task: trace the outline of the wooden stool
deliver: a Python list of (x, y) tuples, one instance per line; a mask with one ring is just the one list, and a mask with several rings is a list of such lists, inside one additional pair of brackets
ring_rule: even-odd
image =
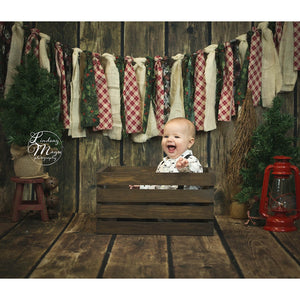
[[(42, 221), (48, 221), (49, 219), (47, 211), (42, 183), (44, 182), (44, 178), (24, 179), (17, 177), (12, 177), (11, 180), (16, 183), (16, 188), (14, 197), (13, 210), (12, 221), (15, 222), (19, 220), (19, 211), (24, 210), (35, 210), (41, 212), (41, 217)], [(24, 184), (33, 184), (34, 189), (36, 194), (36, 200), (31, 201), (29, 200), (23, 200), (23, 194)]]

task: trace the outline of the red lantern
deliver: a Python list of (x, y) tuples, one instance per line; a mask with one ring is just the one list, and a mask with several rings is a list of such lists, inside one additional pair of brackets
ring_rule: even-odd
[[(300, 179), (299, 170), (296, 166), (292, 165), (289, 161), (292, 157), (280, 156), (274, 156), (275, 161), (273, 165), (267, 166), (265, 170), (259, 211), (261, 215), (266, 218), (266, 224), (264, 227), (265, 230), (279, 232), (288, 232), (297, 230), (294, 221), (300, 217)], [(269, 189), (269, 181), (270, 177), (273, 179), (272, 184)]]

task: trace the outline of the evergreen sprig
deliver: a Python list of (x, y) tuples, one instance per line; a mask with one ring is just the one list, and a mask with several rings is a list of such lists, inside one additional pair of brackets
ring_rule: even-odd
[(241, 175), (243, 180), (242, 189), (235, 197), (240, 203), (245, 203), (255, 196), (260, 197), (262, 187), (265, 168), (270, 164), (274, 163), (273, 157), (279, 155), (289, 156), (292, 157), (291, 163), (295, 164), (299, 164), (300, 160), (300, 154), (299, 147), (295, 146), (296, 139), (288, 135), (288, 131), (292, 129), (295, 121), (294, 117), (286, 113), (281, 113), (281, 107), (284, 99), (278, 96), (273, 99), (273, 107), (267, 110), (264, 114), (264, 122), (254, 130), (252, 138), (252, 145), (250, 150), (246, 156), (246, 167), (241, 170)]
[(31, 132), (50, 131), (61, 137), (62, 133), (62, 125), (59, 120), (60, 112), (60, 104), (58, 88), (58, 82), (54, 75), (48, 72), (46, 69), (40, 68), (37, 58), (30, 52), (28, 55), (24, 56), (22, 64), (17, 67), (17, 73), (14, 79), (14, 83), (10, 88), (5, 98), (0, 100), (1, 106), (1, 123), (9, 144), (13, 143), (22, 146), (27, 146)]

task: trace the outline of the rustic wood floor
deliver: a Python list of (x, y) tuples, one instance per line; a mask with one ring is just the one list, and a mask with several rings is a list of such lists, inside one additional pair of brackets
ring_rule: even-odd
[(0, 217), (0, 278), (300, 278), (300, 230), (289, 233), (274, 233), (268, 232), (258, 227), (245, 227), (242, 220), (235, 220), (225, 216), (217, 216), (215, 222), (215, 234), (211, 236), (165, 236), (145, 235), (141, 236), (127, 235), (95, 235), (96, 225), (96, 217), (85, 214), (76, 214), (68, 218), (66, 217), (46, 222), (41, 222), (39, 215), (28, 215), (17, 223), (11, 222), (9, 217)]

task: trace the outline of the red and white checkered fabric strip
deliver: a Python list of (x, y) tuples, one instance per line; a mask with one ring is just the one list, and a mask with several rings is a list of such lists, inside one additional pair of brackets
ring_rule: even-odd
[(294, 70), (300, 70), (300, 22), (293, 22), (294, 34)]
[(262, 73), (262, 45), (260, 33), (258, 30), (253, 29), (254, 32), (251, 39), (250, 51), (250, 55), (248, 69), (248, 78), (247, 89), (251, 89), (252, 95), (253, 105), (256, 106), (259, 104), (260, 99), (261, 95)]
[(25, 47), (25, 54), (27, 54), (31, 51), (32, 47), (32, 43), (34, 39), (36, 44), (34, 49), (33, 50), (34, 55), (38, 58), (39, 56), (39, 33), (40, 33), (39, 29), (35, 28), (31, 28), (33, 29), (30, 29), (31, 33), (28, 38)]
[(55, 55), (58, 72), (60, 79), (61, 102), (62, 111), (63, 123), (64, 128), (67, 129), (70, 127), (70, 123), (68, 105), (67, 92), (66, 81), (66, 77), (64, 64), (63, 55), (63, 51), (61, 47), (60, 42), (56, 42), (55, 47), (55, 51), (56, 55)]
[(234, 64), (233, 57), (233, 52), (231, 46), (229, 42), (225, 42), (225, 66), (223, 76), (223, 85), (222, 89), (219, 103), (218, 116), (218, 121), (231, 121), (231, 116), (235, 115), (234, 99), (233, 94), (233, 85), (234, 77), (233, 62)]
[(92, 58), (94, 73), (95, 83), (97, 96), (97, 100), (99, 112), (99, 125), (93, 127), (93, 131), (112, 129), (113, 124), (112, 115), (112, 111), (109, 94), (107, 82), (104, 70), (100, 62), (100, 55), (97, 53), (92, 53)]
[(163, 135), (164, 123), (164, 89), (163, 76), (163, 72), (161, 63), (162, 57), (160, 56), (156, 56), (154, 57), (155, 63), (154, 67), (155, 73), (155, 85), (156, 89), (155, 112), (156, 121), (158, 130), (160, 135)]
[(195, 88), (194, 93), (194, 108), (195, 126), (197, 131), (204, 130), (205, 109), (206, 101), (206, 89), (205, 70), (206, 64), (203, 51), (201, 49), (197, 51), (197, 56), (195, 61), (194, 78), (194, 84)]
[(136, 76), (134, 69), (132, 65), (133, 58), (129, 56), (125, 57), (126, 62), (126, 66), (124, 72), (123, 98), (124, 102), (125, 116), (126, 131), (128, 134), (133, 133), (138, 133), (142, 131), (141, 103), (140, 98)]
[(275, 27), (274, 42), (277, 52), (279, 52), (279, 49), (282, 36), (283, 30), (283, 22), (275, 22)]

